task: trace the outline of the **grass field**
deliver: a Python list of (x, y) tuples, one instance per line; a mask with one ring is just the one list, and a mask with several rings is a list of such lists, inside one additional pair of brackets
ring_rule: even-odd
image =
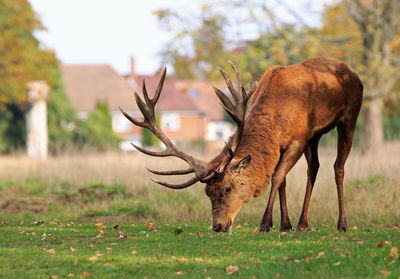
[[(345, 185), (345, 208), (350, 232), (337, 234), (336, 223), (338, 215), (336, 189), (333, 173), (335, 149), (320, 150), (321, 165), (309, 209), (310, 230), (304, 233), (290, 232), (286, 234), (279, 233), (279, 203), (276, 203), (273, 231), (259, 235), (257, 228), (266, 204), (269, 189), (259, 198), (244, 206), (235, 222), (232, 234), (213, 233), (210, 229), (210, 203), (201, 184), (181, 191), (173, 191), (153, 184), (143, 166), (159, 169), (177, 168), (184, 165), (177, 160), (160, 160), (133, 154), (71, 155), (52, 158), (44, 162), (29, 160), (22, 156), (0, 157), (0, 278), (64, 278), (68, 277), (113, 278), (151, 278), (170, 277), (199, 278), (233, 276), (244, 278), (315, 278), (400, 277), (400, 262), (397, 248), (400, 248), (400, 171), (400, 144), (391, 144), (378, 156), (363, 156), (353, 150), (346, 166)], [(289, 214), (293, 225), (297, 224), (305, 192), (306, 162), (302, 158), (288, 176), (287, 193)], [(118, 229), (127, 235), (127, 239), (119, 238)]]

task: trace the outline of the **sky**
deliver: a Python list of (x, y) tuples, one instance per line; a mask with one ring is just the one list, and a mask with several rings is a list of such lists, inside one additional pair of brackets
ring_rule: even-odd
[[(35, 34), (46, 48), (54, 49), (59, 59), (66, 64), (109, 64), (122, 74), (128, 73), (130, 69), (130, 57), (135, 57), (135, 70), (140, 74), (153, 74), (161, 65), (161, 58), (159, 54), (167, 42), (173, 39), (173, 35), (167, 32), (160, 27), (156, 16), (151, 13), (155, 10), (170, 7), (177, 9), (197, 8), (200, 2), (196, 0), (29, 0), (34, 10), (38, 15), (47, 30), (38, 32)], [(315, 0), (316, 10), (320, 9), (326, 0)]]

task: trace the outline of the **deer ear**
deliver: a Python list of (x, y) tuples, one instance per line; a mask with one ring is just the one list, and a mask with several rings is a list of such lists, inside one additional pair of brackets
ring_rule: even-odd
[(238, 173), (242, 172), (242, 171), (250, 165), (251, 160), (251, 156), (249, 155), (244, 158), (235, 162), (232, 163), (231, 170)]

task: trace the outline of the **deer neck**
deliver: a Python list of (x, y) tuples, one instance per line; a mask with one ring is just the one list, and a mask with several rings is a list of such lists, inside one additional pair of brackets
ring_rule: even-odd
[(256, 197), (260, 196), (268, 185), (271, 177), (279, 161), (280, 153), (279, 141), (277, 135), (279, 134), (274, 119), (273, 115), (263, 115), (263, 117), (254, 117), (250, 114), (245, 124), (245, 128), (238, 152), (237, 154), (238, 158), (243, 158), (248, 155), (251, 155), (251, 163), (248, 168), (243, 172), (244, 178), (254, 191), (254, 196)]

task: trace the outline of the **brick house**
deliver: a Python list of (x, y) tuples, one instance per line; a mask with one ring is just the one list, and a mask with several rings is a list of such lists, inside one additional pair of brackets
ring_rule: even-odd
[[(138, 85), (145, 79), (149, 95), (153, 94), (158, 84), (160, 78), (159, 74), (151, 76), (135, 76), (135, 79), (126, 78), (117, 73), (110, 65), (62, 65), (62, 71), (66, 90), (72, 103), (77, 110), (80, 117), (86, 118), (90, 112), (94, 109), (98, 100), (106, 101), (109, 107), (112, 118), (113, 130), (122, 140), (120, 147), (125, 150), (132, 150), (130, 141), (140, 145), (141, 141), (142, 129), (130, 123), (119, 111), (120, 106), (126, 111), (136, 118), (140, 118), (141, 114), (133, 98), (134, 91), (141, 93), (141, 89)], [(177, 91), (175, 87), (175, 80), (167, 78), (164, 84), (163, 91), (157, 105), (157, 109), (160, 120), (160, 125), (170, 139), (177, 142), (203, 139), (206, 127), (206, 119), (204, 111), (186, 93)]]

